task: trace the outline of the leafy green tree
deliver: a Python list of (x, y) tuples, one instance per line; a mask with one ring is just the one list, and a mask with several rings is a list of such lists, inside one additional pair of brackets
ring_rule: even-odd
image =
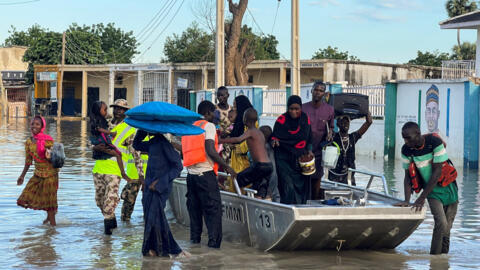
[(164, 45), (164, 52), (167, 62), (174, 62), (178, 63), (187, 62), (194, 62), (215, 61), (215, 50), (214, 37), (198, 27), (198, 23), (191, 23), (193, 24), (183, 31), (181, 35), (173, 34), (173, 37), (167, 37)]
[(426, 52), (418, 51), (417, 52), (417, 56), (416, 58), (409, 61), (408, 60), (408, 64), (418, 65), (431, 66), (437, 66), (437, 67), (442, 65), (442, 61), (449, 60), (451, 56), (447, 53), (441, 53), (437, 50), (433, 52), (424, 51)]
[(90, 26), (80, 26), (74, 23), (69, 28), (67, 32), (67, 48), (70, 44), (69, 48), (77, 51), (71, 51), (71, 54), (76, 56), (77, 60), (82, 59), (86, 63), (91, 64), (114, 63), (131, 63), (133, 58), (138, 52), (136, 49), (138, 45), (132, 31), (126, 32), (117, 27), (112, 23), (105, 25), (102, 23)]
[(42, 35), (43, 35), (45, 31), (46, 30), (42, 28), (37, 24), (35, 24), (29, 28), (25, 31), (17, 31), (17, 29), (12, 25), (10, 30), (8, 31), (10, 35), (9, 37), (5, 39), (4, 45), (7, 46), (24, 46), (29, 47), (36, 40)]
[(247, 54), (253, 54), (255, 60), (276, 60), (280, 58), (280, 54), (277, 50), (278, 41), (274, 35), (268, 35), (260, 36), (254, 33), (251, 27), (246, 26), (248, 25), (243, 25), (241, 30), (240, 43), (241, 44), (246, 40), (248, 41), (248, 45)]
[[(66, 30), (66, 45), (65, 64), (96, 64), (119, 63), (130, 63), (137, 51), (136, 50), (138, 44), (132, 32), (125, 32), (119, 28), (115, 28), (114, 24), (98, 24), (90, 26), (80, 26), (74, 23)], [(27, 46), (28, 48), (24, 56), (24, 61), (29, 63), (29, 68), (27, 74), (27, 80), (31, 82), (33, 79), (33, 64), (57, 64), (61, 63), (62, 42), (62, 33), (55, 32), (41, 27), (36, 24), (24, 31), (17, 31), (14, 27), (9, 31), (10, 35), (5, 41), (5, 45), (9, 46), (14, 45), (23, 46)]]
[(360, 61), (361, 60), (357, 57), (352, 55), (349, 55), (348, 51), (344, 51), (344, 52), (340, 51), (337, 47), (333, 47), (329, 46), (327, 48), (316, 51), (312, 57), (312, 59), (332, 59), (345, 60), (356, 61)]
[[(193, 23), (188, 28), (183, 31), (181, 35), (174, 34), (166, 39), (164, 46), (164, 53), (166, 57), (165, 61), (170, 62), (175, 62), (179, 63), (186, 62), (192, 62), (215, 61), (215, 46), (214, 35), (208, 33), (200, 28), (197, 23)], [(271, 35), (264, 36), (260, 36), (254, 33), (251, 27), (244, 25), (241, 30), (240, 44), (243, 44), (244, 40), (248, 42), (247, 44), (246, 53), (251, 54), (254, 59), (259, 60), (279, 59), (280, 55), (277, 49), (278, 41), (275, 36)]]
[[(470, 12), (477, 10), (477, 4), (475, 1), (467, 0), (450, 0), (446, 1), (445, 7), (450, 18), (454, 17)], [(460, 29), (457, 29), (457, 44), (459, 47), (461, 46), (460, 41)]]
[(457, 45), (453, 46), (452, 51), (451, 59), (473, 60), (475, 60), (476, 56), (476, 44), (468, 42), (464, 42), (459, 46)]

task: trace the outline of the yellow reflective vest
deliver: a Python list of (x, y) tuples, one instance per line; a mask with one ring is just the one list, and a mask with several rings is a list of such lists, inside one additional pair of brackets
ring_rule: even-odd
[[(139, 177), (137, 169), (135, 165), (135, 162), (133, 154), (130, 154), (129, 157), (126, 170), (127, 170), (127, 175), (133, 180), (139, 179)], [(146, 154), (142, 154), (141, 157), (143, 161), (143, 173), (145, 177), (147, 165), (148, 159), (148, 155)], [(148, 136), (142, 141), (149, 141), (150, 138)]]
[[(116, 146), (122, 154), (122, 159), (125, 165), (128, 162), (130, 155), (127, 147), (124, 146), (123, 143), (127, 138), (136, 132), (136, 129), (127, 125), (124, 121), (116, 126), (110, 131), (114, 132), (118, 132), (112, 142), (112, 144)], [(110, 175), (116, 175), (121, 177), (121, 173), (117, 163), (115, 157), (104, 160), (96, 160), (95, 164), (92, 170), (93, 173), (105, 174)]]

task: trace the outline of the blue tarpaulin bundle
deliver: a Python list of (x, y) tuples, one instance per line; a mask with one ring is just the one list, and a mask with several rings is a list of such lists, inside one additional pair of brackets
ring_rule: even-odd
[(201, 119), (201, 115), (197, 113), (179, 106), (172, 104), (164, 102), (156, 101), (151, 101), (135, 107), (127, 111), (125, 114), (132, 119), (152, 121), (153, 120), (168, 121), (172, 120), (187, 123), (192, 123), (197, 120)]
[(124, 122), (133, 127), (144, 130), (151, 133), (169, 133), (180, 136), (187, 135), (195, 135), (202, 134), (204, 130), (191, 124), (195, 121), (201, 119), (201, 115), (192, 111), (186, 109), (182, 107), (164, 102), (157, 101), (153, 101), (134, 107), (126, 112), (127, 117)]

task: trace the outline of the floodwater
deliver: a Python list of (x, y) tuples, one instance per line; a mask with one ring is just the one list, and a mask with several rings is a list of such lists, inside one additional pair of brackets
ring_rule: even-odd
[[(17, 206), (16, 201), (24, 186), (16, 186), (16, 180), (24, 167), (24, 141), (29, 135), (29, 123), (27, 119), (11, 119), (7, 121), (0, 119), (0, 182), (2, 186), (0, 190), (0, 269), (20, 268), (25, 269), (98, 269), (102, 268), (117, 269), (250, 269), (323, 269), (471, 269), (480, 268), (480, 212), (479, 177), (477, 171), (463, 171), (460, 167), (458, 180), (460, 203), (452, 232), (450, 254), (433, 256), (429, 255), (429, 251), (433, 222), (432, 216), (428, 213), (426, 219), (410, 237), (394, 250), (378, 251), (345, 251), (263, 252), (239, 243), (223, 242), (220, 250), (207, 249), (205, 242), (201, 246), (188, 244), (188, 228), (176, 224), (170, 212), (172, 232), (182, 248), (192, 253), (192, 257), (177, 260), (162, 258), (144, 258), (141, 254), (143, 224), (140, 197), (130, 223), (120, 223), (112, 236), (103, 235), (103, 218), (94, 201), (94, 191), (91, 172), (93, 161), (87, 146), (87, 123), (83, 121), (48, 121), (46, 132), (65, 145), (67, 160), (60, 174), (60, 183), (58, 193), (58, 205), (57, 224), (55, 228), (41, 224), (46, 214), (42, 211), (27, 210)], [(386, 163), (381, 159), (373, 159), (369, 157), (358, 157), (358, 168), (378, 172), (385, 171), (389, 186), (403, 193), (403, 173), (399, 163)], [(32, 167), (26, 177), (25, 184), (32, 174)], [(117, 207), (117, 218), (120, 214), (120, 207)]]

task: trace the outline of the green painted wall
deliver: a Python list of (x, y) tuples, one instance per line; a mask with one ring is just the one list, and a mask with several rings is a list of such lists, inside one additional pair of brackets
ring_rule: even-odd
[(395, 159), (396, 120), (397, 108), (397, 83), (386, 83), (385, 95), (385, 128), (384, 151), (384, 155), (388, 156), (388, 159), (391, 160)]

